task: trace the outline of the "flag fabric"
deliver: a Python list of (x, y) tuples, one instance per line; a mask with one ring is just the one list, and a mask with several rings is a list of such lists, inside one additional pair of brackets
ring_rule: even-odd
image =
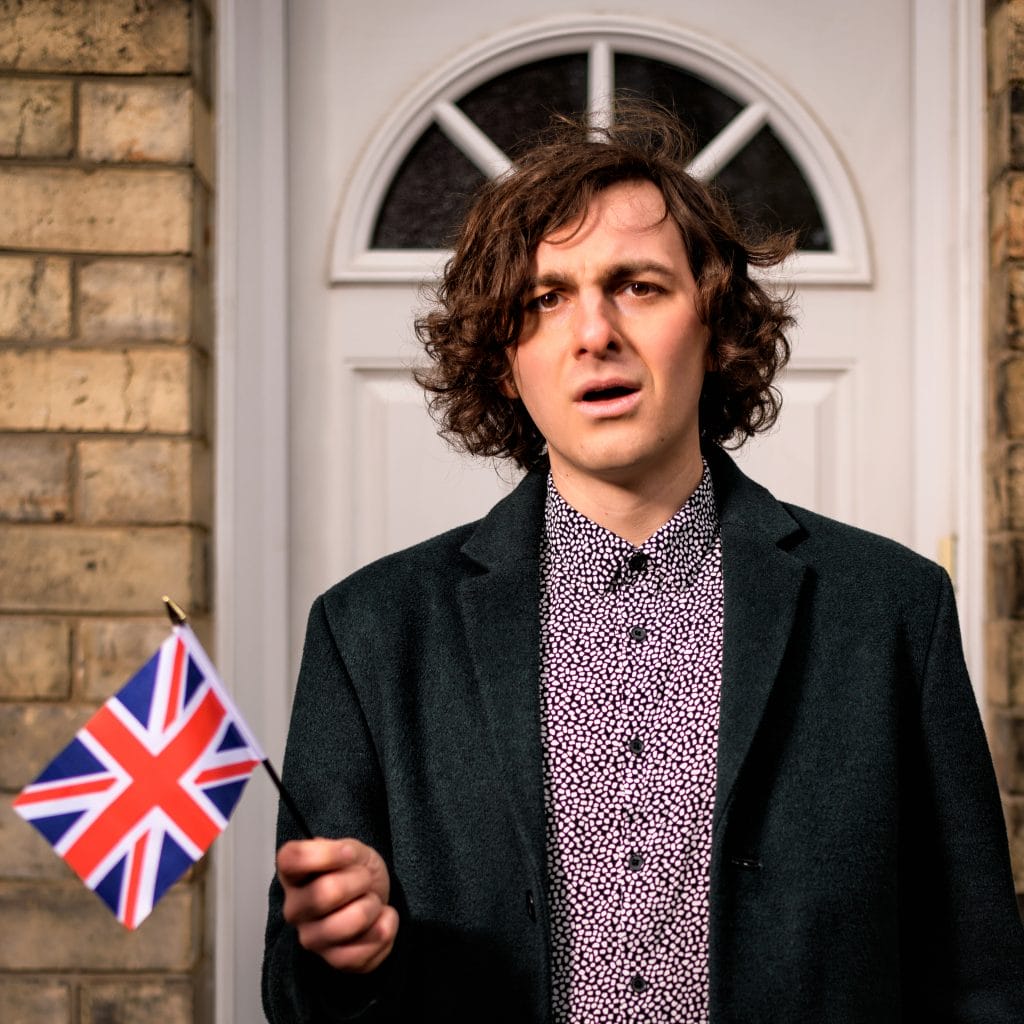
[(97, 711), (71, 742), (14, 801), (14, 809), (45, 837), (89, 888), (96, 892), (128, 929), (135, 929), (149, 914), (160, 897), (201, 856), (224, 828), (253, 770), (266, 758), (231, 700), (203, 648), (187, 625), (180, 625), (129, 682)]

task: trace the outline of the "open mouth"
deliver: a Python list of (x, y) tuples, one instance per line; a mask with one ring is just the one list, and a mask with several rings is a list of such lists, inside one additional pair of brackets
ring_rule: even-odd
[(635, 393), (637, 389), (625, 386), (618, 385), (606, 388), (589, 390), (583, 394), (583, 402), (595, 402), (611, 400)]

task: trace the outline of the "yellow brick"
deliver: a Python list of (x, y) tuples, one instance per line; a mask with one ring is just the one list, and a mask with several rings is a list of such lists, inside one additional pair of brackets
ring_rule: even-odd
[(1007, 44), (1008, 20), (1005, 5), (994, 5), (987, 17), (986, 34), (988, 91), (991, 96), (1006, 89), (1008, 79), (1008, 48)]
[(0, 979), (0, 1007), (3, 1007), (4, 1024), (67, 1024), (71, 1018), (71, 996), (69, 987), (66, 983), (46, 978), (28, 979), (7, 977)]
[(1024, 801), (1019, 797), (1004, 797), (1004, 810), (1006, 821), (1016, 890), (1020, 892), (1024, 891)]
[(5, 699), (58, 699), (67, 697), (70, 691), (70, 629), (67, 623), (58, 619), (42, 619), (31, 617), (0, 617), (0, 695)]
[[(76, 877), (37, 830), (18, 815), (12, 808), (10, 798), (0, 798), (0, 879), (15, 880), (65, 880)], [(24, 780), (29, 783), (61, 747), (54, 744), (52, 750), (44, 754), (35, 773)]]
[(185, 342), (189, 339), (191, 311), (191, 268), (186, 261), (109, 259), (89, 263), (79, 269), (79, 335), (85, 341), (156, 341)]
[(176, 979), (135, 981), (127, 979), (83, 986), (81, 996), (81, 1024), (194, 1024), (193, 984), (186, 978)]
[(28, 3), (4, 3), (0, 8), (0, 68), (36, 71), (133, 73), (138, 72), (184, 72), (189, 67), (189, 0), (34, 0)]
[(0, 609), (12, 611), (69, 612), (151, 613), (161, 608), (161, 594), (174, 594), (179, 602), (197, 608), (205, 607), (205, 571), (202, 540), (188, 527), (161, 527), (130, 529), (60, 526), (8, 526), (0, 531)]
[(1004, 622), (986, 623), (985, 648), (985, 672), (984, 683), (987, 706), (1006, 707), (1010, 700), (1010, 686), (1008, 662), (1009, 658), (1007, 628), (1008, 624)]
[(209, 105), (199, 96), (195, 95), (193, 100), (194, 108), (193, 149), (195, 170), (211, 190), (215, 189), (215, 140), (213, 120)]
[[(168, 619), (164, 614), (157, 618), (105, 619), (91, 618), (81, 620), (78, 632), (78, 642), (74, 663), (74, 682), (76, 693), (86, 700), (104, 701), (112, 695), (145, 664), (168, 635)], [(184, 599), (172, 593), (171, 596), (181, 603)]]
[(70, 335), (71, 300), (70, 262), (66, 259), (37, 256), (0, 256), (0, 336), (10, 340), (63, 339)]
[(79, 128), (79, 155), (85, 159), (100, 162), (146, 162), (187, 163), (192, 161), (192, 85), (188, 80), (156, 83), (83, 83), (80, 88)]
[(41, 703), (0, 703), (0, 788), (15, 792), (36, 778), (60, 750), (66, 746), (95, 710), (91, 707)]
[(205, 445), (185, 439), (159, 439), (140, 438), (81, 441), (78, 447), (78, 521), (101, 523), (208, 523), (210, 510), (209, 461)]
[(194, 963), (197, 945), (193, 927), (194, 911), (192, 886), (181, 882), (162, 898), (151, 916), (133, 933), (123, 928), (102, 901), (77, 880), (39, 884), (19, 882), (0, 884), (0, 919), (9, 924), (0, 931), (0, 970), (41, 971), (55, 970), (90, 971), (188, 971)]
[(39, 80), (0, 79), (0, 157), (68, 157), (72, 147), (72, 120), (71, 83)]
[(70, 511), (70, 444), (57, 436), (16, 435), (0, 435), (0, 520), (31, 522), (61, 521), (68, 518)]
[(987, 722), (987, 730), (994, 763), (1001, 788), (1006, 795), (1024, 796), (1024, 719), (1018, 717), (1019, 712), (1007, 711), (1000, 709), (990, 709)]
[(5, 210), (0, 222), (0, 247), (12, 249), (44, 249), (68, 252), (141, 253), (186, 253), (190, 248), (192, 180), (188, 170), (108, 168), (91, 172), (73, 168), (9, 167), (0, 169), (0, 209)]
[(193, 289), (191, 340), (205, 351), (211, 351), (216, 337), (216, 313), (212, 286), (208, 276), (193, 275)]
[(997, 400), (1001, 402), (1003, 420), (1007, 434), (1011, 438), (1024, 438), (1024, 357), (1018, 356), (1007, 361), (1003, 366), (1002, 383), (997, 393)]
[(1015, 259), (1024, 258), (1024, 175), (1014, 174), (1007, 179), (1006, 234), (1005, 252), (1008, 258)]
[(187, 433), (196, 425), (200, 406), (196, 376), (187, 351), (175, 349), (146, 349), (115, 351), (96, 351), (77, 349), (0, 351), (0, 429)]

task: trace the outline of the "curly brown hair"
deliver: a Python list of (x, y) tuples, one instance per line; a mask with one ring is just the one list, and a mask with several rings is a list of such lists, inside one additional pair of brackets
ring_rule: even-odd
[(510, 458), (529, 470), (544, 456), (545, 441), (512, 388), (510, 350), (517, 342), (523, 323), (523, 299), (535, 250), (544, 237), (582, 217), (597, 193), (619, 182), (648, 180), (657, 186), (665, 199), (666, 213), (677, 223), (697, 286), (696, 309), (710, 333), (710, 359), (700, 398), (699, 418), (702, 438), (734, 447), (775, 423), (782, 400), (772, 381), (789, 358), (790, 296), (774, 296), (749, 276), (748, 268), (777, 265), (794, 250), (794, 235), (782, 233), (754, 239), (743, 232), (722, 196), (686, 172), (695, 147), (674, 114), (650, 103), (618, 99), (612, 126), (595, 128), (582, 119), (558, 117), (538, 143), (518, 156), (513, 170), (482, 187), (466, 219), (435, 295), (436, 303), (414, 326), (433, 364), (417, 374), (442, 433), (455, 447), (479, 455)]

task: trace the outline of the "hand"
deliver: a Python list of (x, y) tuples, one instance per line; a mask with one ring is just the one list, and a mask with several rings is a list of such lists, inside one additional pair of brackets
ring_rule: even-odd
[(318, 838), (287, 842), (277, 853), (278, 876), (285, 893), (283, 916), (297, 930), (300, 943), (306, 949), (317, 954), (334, 968), (345, 972), (368, 973), (380, 965), (392, 950), (398, 927), (398, 913), (389, 903), (390, 877), (384, 861), (374, 849), (354, 839), (331, 840)]

